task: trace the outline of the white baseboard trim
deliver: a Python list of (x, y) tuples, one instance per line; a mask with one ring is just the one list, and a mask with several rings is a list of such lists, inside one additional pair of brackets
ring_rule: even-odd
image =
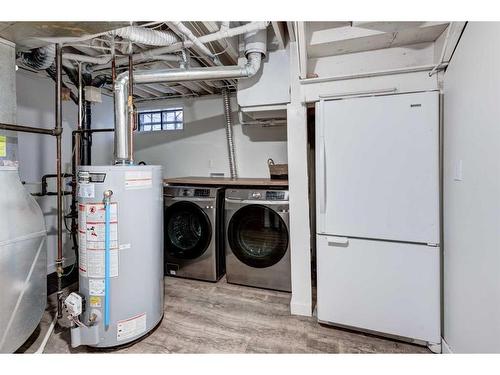
[(442, 354), (453, 354), (453, 352), (448, 344), (444, 338), (442, 338)]
[(292, 315), (308, 316), (312, 316), (312, 303), (295, 302), (293, 298), (293, 296), (290, 303), (290, 311)]

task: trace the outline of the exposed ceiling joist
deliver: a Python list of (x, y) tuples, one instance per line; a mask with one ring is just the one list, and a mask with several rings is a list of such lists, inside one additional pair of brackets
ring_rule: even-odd
[(284, 22), (274, 21), (271, 22), (275, 34), (278, 41), (278, 44), (280, 49), (284, 49), (286, 45), (286, 36)]
[[(239, 56), (237, 47), (238, 43), (234, 43), (233, 44), (234, 40), (225, 40), (225, 43), (220, 41), (213, 42), (218, 44), (221, 50), (225, 50), (225, 54), (229, 57), (231, 64), (236, 64)], [(215, 22), (202, 22), (206, 29), (208, 33), (213, 33), (218, 31), (220, 26)]]

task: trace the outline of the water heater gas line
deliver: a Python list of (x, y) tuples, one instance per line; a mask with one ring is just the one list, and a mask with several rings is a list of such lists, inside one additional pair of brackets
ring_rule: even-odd
[(105, 222), (105, 284), (104, 307), (104, 317), (105, 329), (109, 328), (110, 316), (110, 252), (110, 211), (111, 197), (113, 193), (111, 190), (106, 190), (104, 193)]

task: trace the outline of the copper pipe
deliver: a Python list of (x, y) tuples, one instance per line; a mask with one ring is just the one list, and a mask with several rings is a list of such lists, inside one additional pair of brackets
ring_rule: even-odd
[(60, 44), (56, 44), (56, 74), (55, 97), (55, 121), (56, 143), (56, 163), (57, 185), (57, 257), (55, 262), (58, 279), (57, 302), (57, 317), (62, 318), (62, 288), (63, 266), (63, 213), (62, 174), (62, 95), (62, 49)]
[(55, 129), (35, 128), (36, 127), (25, 126), (13, 124), (0, 123), (0, 129), (3, 130), (7, 130), (21, 132), (48, 135), (55, 136)]
[(114, 84), (116, 79), (116, 59), (114, 55), (113, 54), (111, 70), (112, 80), (112, 85), (114, 88)]

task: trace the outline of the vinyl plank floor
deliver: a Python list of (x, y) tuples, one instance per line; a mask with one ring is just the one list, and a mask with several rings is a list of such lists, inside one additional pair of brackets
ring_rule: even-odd
[[(114, 353), (431, 353), (425, 348), (410, 344), (318, 324), (314, 318), (293, 316), (289, 312), (290, 293), (280, 292), (229, 284), (223, 279), (217, 283), (213, 283), (177, 278), (165, 277), (165, 315), (160, 325), (149, 335), (142, 340), (128, 347), (113, 350)], [(44, 353), (71, 353), (102, 352), (88, 347), (71, 348), (69, 330), (58, 327), (49, 338)], [(27, 353), (35, 351), (54, 316), (54, 295), (49, 300), (49, 306), (39, 327), (31, 339), (23, 347), (21, 351)]]

